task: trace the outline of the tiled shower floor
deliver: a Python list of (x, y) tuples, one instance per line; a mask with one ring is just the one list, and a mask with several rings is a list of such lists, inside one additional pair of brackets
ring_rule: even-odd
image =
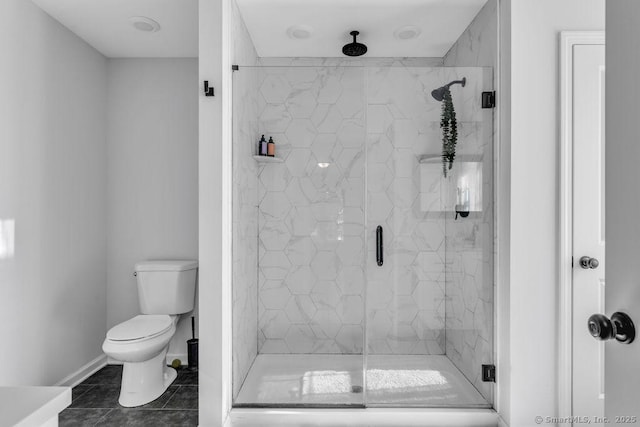
[(122, 366), (114, 365), (107, 365), (80, 384), (73, 388), (73, 397), (72, 404), (60, 414), (59, 421), (60, 426), (160, 426), (198, 426), (198, 373), (184, 369), (178, 369), (178, 377), (160, 398), (146, 405), (135, 408), (124, 408), (118, 404), (122, 370)]
[[(260, 354), (255, 360), (234, 403), (240, 405), (363, 405), (362, 382), (362, 355)], [(445, 355), (379, 355), (368, 357), (367, 380), (367, 406), (385, 405), (439, 407), (462, 407), (487, 408), (492, 407)]]

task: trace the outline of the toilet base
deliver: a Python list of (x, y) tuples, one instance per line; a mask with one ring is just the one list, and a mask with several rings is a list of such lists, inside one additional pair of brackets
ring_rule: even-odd
[(152, 401), (161, 396), (177, 377), (176, 369), (166, 366), (166, 359), (167, 347), (161, 353), (148, 361), (140, 362), (124, 362), (123, 367), (122, 382), (119, 400), (119, 404), (125, 407), (134, 407), (143, 405)]

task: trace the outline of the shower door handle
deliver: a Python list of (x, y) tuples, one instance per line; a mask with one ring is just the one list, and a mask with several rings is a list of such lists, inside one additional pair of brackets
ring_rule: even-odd
[(376, 233), (376, 251), (377, 265), (382, 267), (383, 263), (383, 230), (382, 226), (377, 226)]

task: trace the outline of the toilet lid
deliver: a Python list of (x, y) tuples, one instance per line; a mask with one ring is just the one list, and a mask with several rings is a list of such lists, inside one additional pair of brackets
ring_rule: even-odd
[(129, 341), (152, 337), (161, 334), (171, 328), (172, 321), (169, 315), (139, 315), (138, 316), (117, 325), (110, 329), (107, 334), (107, 339), (114, 341)]

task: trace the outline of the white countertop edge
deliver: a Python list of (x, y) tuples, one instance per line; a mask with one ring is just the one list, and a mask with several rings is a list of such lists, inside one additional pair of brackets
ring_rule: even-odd
[(18, 427), (29, 427), (42, 425), (55, 417), (72, 403), (72, 392), (70, 387), (0, 387), (0, 412), (3, 425), (12, 425)]

